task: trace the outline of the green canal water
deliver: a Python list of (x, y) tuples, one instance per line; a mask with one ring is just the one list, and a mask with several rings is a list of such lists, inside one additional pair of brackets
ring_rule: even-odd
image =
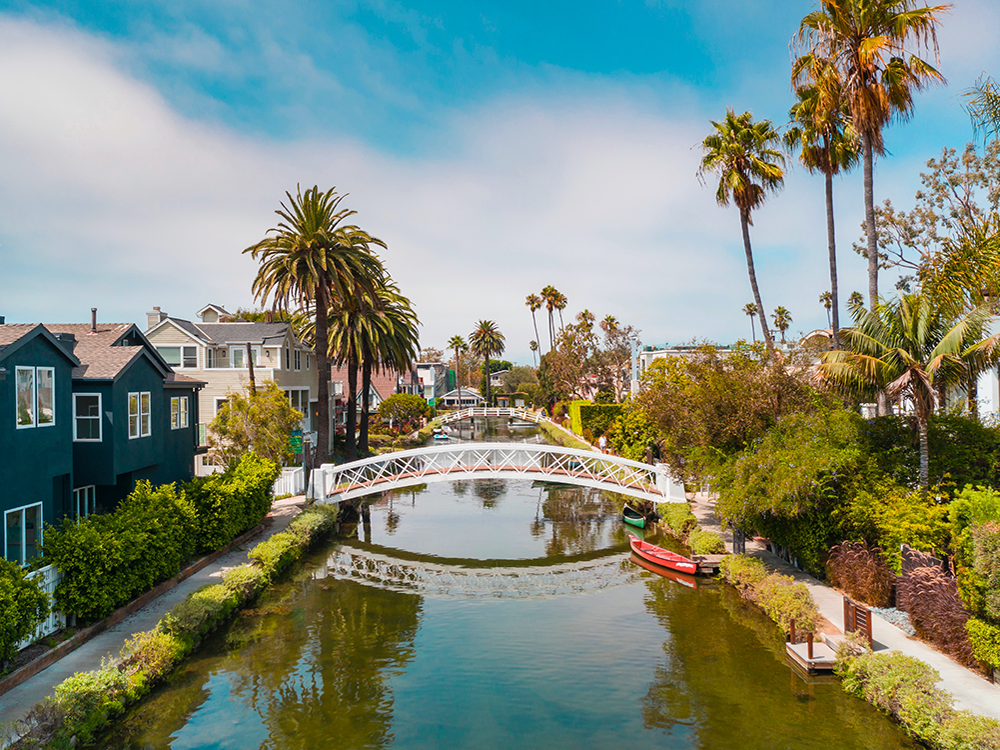
[[(375, 499), (369, 524), (342, 528), (343, 536), (313, 553), (257, 604), (212, 638), (163, 685), (138, 706), (103, 741), (106, 748), (320, 748), (333, 750), (361, 748), (607, 748), (634, 747), (769, 750), (782, 749), (915, 748), (893, 724), (867, 704), (844, 694), (836, 681), (804, 682), (784, 663), (783, 640), (775, 627), (725, 586), (699, 579), (697, 589), (643, 570), (628, 559), (626, 530), (618, 521), (615, 502), (593, 490), (533, 484), (527, 480), (441, 483)], [(489, 438), (538, 439), (533, 432), (494, 426)]]

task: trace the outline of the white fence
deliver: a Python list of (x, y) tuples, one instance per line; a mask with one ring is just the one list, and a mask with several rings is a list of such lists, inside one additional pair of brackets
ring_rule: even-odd
[(305, 473), (303, 467), (292, 467), (290, 468), (283, 468), (281, 474), (277, 479), (274, 486), (273, 493), (275, 496), (296, 495), (302, 494), (306, 490), (305, 479)]
[[(47, 636), (65, 627), (66, 619), (63, 613), (53, 610), (46, 619), (41, 623), (33, 634), (18, 644), (18, 650), (22, 649)], [(31, 573), (26, 577), (39, 580), (42, 590), (49, 595), (50, 603), (54, 603), (54, 592), (57, 585), (62, 578), (62, 573), (53, 566), (49, 565)]]
[(543, 413), (524, 408), (512, 407), (471, 407), (442, 414), (441, 424), (449, 424), (453, 422), (476, 417), (516, 418), (531, 422), (538, 423), (545, 421), (550, 421)]

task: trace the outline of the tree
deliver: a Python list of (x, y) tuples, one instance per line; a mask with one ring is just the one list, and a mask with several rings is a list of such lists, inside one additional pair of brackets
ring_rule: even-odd
[(288, 395), (278, 387), (273, 380), (266, 380), (253, 395), (235, 391), (228, 392), (224, 403), (208, 428), (208, 442), (212, 456), (229, 466), (239, 462), (243, 455), (252, 450), (260, 457), (286, 465), (294, 461), (294, 455), (288, 443), (292, 431), (300, 427), (303, 414), (291, 406)]
[(0, 667), (17, 655), (19, 642), (32, 635), (40, 623), (48, 616), (50, 608), (49, 597), (44, 593), (36, 580), (27, 576), (29, 571), (13, 562), (0, 558), (0, 642)]
[(314, 347), (320, 376), (317, 393), (317, 449), (322, 457), (328, 456), (330, 423), (329, 404), (329, 336), (328, 311), (333, 304), (362, 300), (373, 293), (372, 278), (380, 278), (381, 264), (371, 250), (372, 245), (386, 247), (384, 243), (345, 221), (357, 212), (339, 207), (345, 196), (339, 195), (334, 188), (322, 194), (315, 186), (303, 193), (298, 188), (296, 197), (287, 192), (288, 206), (283, 201), (276, 213), (282, 220), (266, 233), (272, 235), (243, 250), (262, 262), (252, 285), (255, 297), (263, 302), (271, 298), (274, 309), (287, 312), (293, 307), (314, 310)]
[(966, 92), (966, 108), (977, 134), (982, 132), (986, 139), (995, 138), (1000, 134), (1000, 88), (992, 78), (984, 74), (977, 80), (975, 85)]
[(737, 116), (730, 108), (722, 122), (711, 121), (716, 131), (703, 139), (702, 146), (704, 153), (698, 172), (699, 179), (703, 181), (706, 173), (713, 172), (720, 178), (715, 198), (720, 206), (728, 206), (732, 200), (739, 210), (745, 252), (750, 282), (768, 353), (773, 352), (774, 344), (768, 326), (756, 279), (749, 232), (752, 211), (761, 206), (769, 192), (776, 192), (783, 184), (785, 156), (773, 147), (779, 144), (780, 138), (769, 120), (754, 122), (749, 111)]
[(459, 369), (460, 363), (460, 353), (468, 348), (465, 341), (461, 336), (456, 334), (452, 336), (448, 343), (448, 347), (455, 351), (456, 384), (458, 391), (458, 403), (460, 409), (462, 404), (461, 382)]
[(507, 371), (501, 378), (502, 389), (506, 392), (511, 393), (523, 390), (522, 386), (527, 385), (537, 386), (537, 378), (534, 371), (531, 367), (523, 366), (514, 366)]
[(780, 331), (782, 343), (785, 343), (785, 332), (793, 321), (789, 311), (781, 305), (773, 311), (772, 318), (776, 328)]
[(752, 339), (754, 343), (756, 340), (754, 325), (754, 316), (757, 315), (758, 310), (757, 305), (751, 302), (746, 304), (743, 309), (743, 312), (750, 318), (752, 333)]
[(855, 291), (850, 294), (849, 300), (849, 304), (853, 306), (864, 306), (864, 296), (859, 292)]
[(394, 433), (408, 432), (420, 425), (419, 421), (429, 413), (429, 405), (421, 396), (410, 394), (394, 394), (384, 400), (379, 406), (378, 413), (382, 419), (391, 423)]
[(533, 340), (529, 342), (529, 347), (532, 353), (533, 359), (533, 364), (537, 365), (537, 358), (536, 356), (539, 348), (537, 340)]
[(495, 322), (490, 320), (480, 320), (469, 336), (469, 342), (472, 352), (484, 360), (483, 371), (486, 377), (486, 406), (491, 405), (489, 369), (489, 358), (493, 355), (502, 354), (505, 348), (505, 338), (497, 327)]
[[(819, 301), (824, 307), (828, 316), (828, 323), (833, 329), (833, 323), (831, 317), (831, 309), (833, 306), (833, 294), (829, 291), (824, 291), (819, 296)], [(834, 348), (839, 348), (839, 337), (836, 330), (833, 330), (835, 343)]]
[(818, 378), (854, 396), (869, 397), (883, 390), (891, 398), (907, 398), (912, 404), (920, 442), (920, 486), (927, 489), (929, 473), (928, 423), (938, 398), (937, 391), (960, 382), (971, 373), (975, 375), (996, 362), (999, 353), (1000, 335), (987, 336), (990, 308), (984, 305), (969, 312), (955, 322), (926, 296), (910, 294), (893, 301), (880, 303), (870, 312), (859, 306), (851, 306), (855, 325), (844, 333), (845, 349), (825, 352), (817, 369)]
[(932, 50), (937, 61), (936, 28), (948, 5), (915, 7), (914, 0), (821, 0), (820, 9), (809, 14), (802, 20), (798, 34), (798, 42), (807, 46), (808, 54), (835, 67), (842, 85), (842, 97), (850, 114), (853, 127), (860, 137), (863, 160), (869, 282), (869, 301), (873, 310), (878, 304), (878, 256), (873, 191), (873, 157), (886, 153), (881, 132), (892, 120), (905, 120), (913, 111), (913, 94), (933, 82), (944, 82), (943, 75), (916, 53)]
[(548, 323), (550, 343), (550, 353), (554, 347), (555, 333), (553, 314), (562, 296), (560, 292), (551, 285), (546, 285), (541, 291), (541, 297), (545, 304), (548, 315)]
[[(539, 339), (535, 312), (542, 307), (543, 302), (542, 298), (533, 293), (526, 296), (526, 305), (529, 309), (531, 313), (536, 343)], [(535, 348), (537, 349), (537, 343)]]
[(436, 363), (444, 361), (444, 353), (440, 350), (434, 347), (421, 348), (419, 353), (420, 361), (428, 363)]
[(828, 251), (831, 285), (827, 310), (832, 310), (831, 326), (835, 349), (839, 347), (839, 300), (833, 196), (833, 176), (849, 169), (858, 161), (857, 135), (849, 123), (843, 95), (843, 88), (835, 66), (810, 54), (799, 58), (793, 66), (793, 85), (804, 80), (810, 81), (810, 85), (796, 85), (797, 102), (791, 108), (789, 114), (794, 124), (785, 134), (785, 143), (791, 149), (800, 149), (800, 162), (811, 172), (821, 171), (825, 178)]

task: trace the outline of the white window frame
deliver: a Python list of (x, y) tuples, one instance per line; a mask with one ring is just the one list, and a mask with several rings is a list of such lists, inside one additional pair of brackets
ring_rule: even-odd
[[(35, 374), (36, 410), (35, 419), (38, 428), (56, 426), (56, 369), (53, 367), (35, 367)], [(52, 419), (48, 422), (41, 422), (39, 399), (41, 392), (39, 374), (44, 371), (48, 371), (51, 376)]]
[(286, 346), (284, 350), (285, 356), (285, 365), (284, 369), (287, 371), (291, 371), (291, 348)]
[(221, 405), (228, 402), (228, 398), (223, 396), (224, 397), (220, 397), (216, 396), (214, 400), (214, 406), (215, 408), (214, 413), (217, 417), (221, 409)]
[(210, 347), (206, 348), (206, 362), (205, 369), (213, 369), (218, 367), (218, 363), (219, 355), (218, 351)]
[[(197, 346), (185, 346), (187, 345), (181, 347), (181, 360), (180, 369), (197, 369), (198, 365), (199, 355)], [(193, 352), (193, 356), (194, 364), (186, 364), (186, 359), (189, 352)]]
[[(151, 396), (150, 392), (129, 392), (128, 397), (129, 439), (137, 439), (151, 436), (152, 432), (151, 427)], [(137, 410), (134, 413), (132, 409), (133, 397), (135, 397)], [(133, 430), (133, 418), (135, 418), (135, 430)], [(143, 402), (145, 399), (145, 411), (143, 408)], [(142, 422), (145, 417), (145, 424)]]
[[(247, 365), (246, 350), (246, 344), (239, 346), (234, 345), (229, 347), (229, 355), (230, 369), (248, 369)], [(261, 355), (261, 346), (251, 346), (251, 354), (253, 361), (255, 367), (260, 367)], [(241, 352), (240, 359), (242, 359), (242, 363), (238, 365), (234, 363), (237, 358), (234, 354), (238, 351)]]
[(170, 417), (170, 426), (171, 430), (185, 429), (189, 426), (188, 407), (188, 396), (173, 396), (170, 401), (171, 406)]
[[(74, 442), (102, 442), (103, 438), (102, 397), (101, 393), (73, 393), (73, 438)], [(91, 397), (97, 397), (97, 406), (98, 438), (80, 438), (77, 431), (78, 419), (94, 419), (94, 417), (88, 416), (81, 417), (78, 413), (77, 406), (77, 399), (82, 396)]]
[(38, 526), (35, 546), (37, 553), (36, 557), (41, 555), (41, 549), (43, 544), (44, 512), (42, 503), (35, 503), (5, 510), (3, 516), (3, 558), (10, 560), (6, 557), (8, 546), (7, 534), (8, 528), (7, 515), (21, 511), (21, 538), (20, 561), (15, 561), (23, 567), (27, 565), (28, 561), (26, 557), (27, 538), (26, 527), (26, 510), (32, 508), (38, 508)]
[[(88, 517), (92, 514), (96, 514), (96, 485), (90, 485), (74, 489), (73, 494), (75, 518), (79, 519)], [(83, 501), (83, 511), (81, 514), (81, 498)]]
[(301, 354), (300, 350), (296, 349), (294, 353), (294, 371), (301, 371)]
[(306, 370), (309, 370), (311, 365), (311, 356), (307, 351), (306, 356)]
[[(34, 367), (28, 366), (15, 366), (15, 425), (17, 429), (28, 429), (37, 427), (37, 378)], [(32, 421), (29, 423), (21, 424), (18, 419), (19, 393), (20, 376), (22, 372), (30, 373), (31, 381), (31, 395), (30, 400)]]

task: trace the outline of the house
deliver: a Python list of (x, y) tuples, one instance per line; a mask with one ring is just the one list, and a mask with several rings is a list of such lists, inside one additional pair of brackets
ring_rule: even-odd
[[(415, 368), (406, 373), (392, 369), (371, 372), (371, 387), (368, 395), (369, 413), (375, 413), (382, 402), (390, 396), (399, 393), (422, 395), (422, 388)], [(349, 377), (348, 368), (331, 364), (331, 395), (334, 400), (333, 418), (337, 434), (343, 434), (346, 427), (347, 402), (349, 395)], [(362, 385), (362, 375), (359, 367), (357, 375), (357, 387), (360, 391)]]
[(40, 554), (43, 524), (57, 524), (70, 511), (73, 467), (72, 370), (81, 363), (68, 347), (41, 324), (6, 324), (0, 317), (0, 511), (3, 515), (3, 554), (6, 559), (23, 565)]
[(505, 408), (526, 408), (531, 406), (531, 400), (529, 395), (524, 392), (514, 392), (512, 393), (499, 393), (494, 395), (494, 399), (498, 407)]
[(72, 416), (71, 435), (73, 469), (72, 490), (67, 516), (80, 517), (113, 510), (143, 479), (158, 485), (191, 479), (198, 443), (198, 392), (205, 383), (174, 372), (134, 323), (97, 324), (95, 309), (90, 324), (46, 324), (46, 328), (70, 350), (79, 363), (72, 369), (72, 403), (65, 413)]
[(479, 407), (485, 405), (485, 398), (479, 393), (477, 389), (470, 387), (464, 387), (460, 388), (461, 398), (459, 401), (459, 389), (452, 390), (445, 394), (441, 399), (443, 407), (450, 409), (458, 408)]
[(431, 406), (435, 405), (453, 383), (454, 375), (444, 364), (436, 362), (425, 362), (416, 364), (417, 377), (421, 388), (420, 394)]
[(502, 387), (503, 377), (511, 371), (508, 369), (503, 369), (490, 373), (490, 384), (491, 388), (495, 388)]
[(252, 362), (255, 381), (272, 380), (287, 393), (292, 406), (304, 413), (303, 430), (316, 430), (319, 375), (312, 349), (298, 340), (290, 323), (232, 321), (229, 313), (221, 306), (210, 304), (199, 310), (197, 322), (171, 317), (156, 306), (148, 313), (146, 336), (166, 362), (179, 373), (204, 382), (206, 387), (200, 392), (199, 419), (200, 442), (205, 445), (207, 425), (212, 421), (231, 392), (242, 392), (248, 389), (250, 372), (248, 363)]

